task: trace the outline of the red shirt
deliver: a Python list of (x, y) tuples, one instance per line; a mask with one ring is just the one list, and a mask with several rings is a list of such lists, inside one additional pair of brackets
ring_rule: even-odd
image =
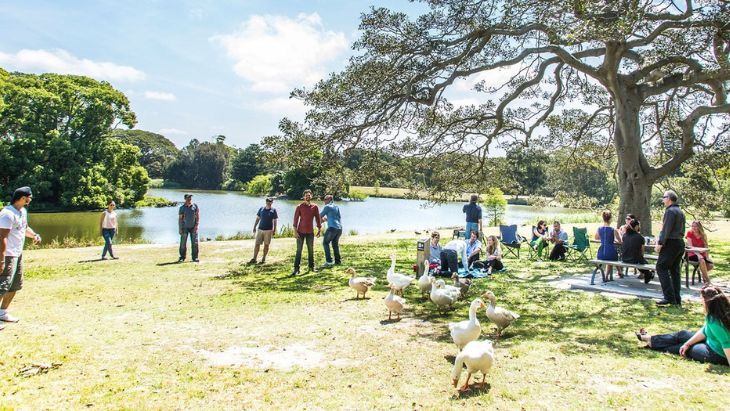
[[(702, 248), (706, 248), (706, 244), (701, 237), (697, 236), (690, 230), (686, 234), (686, 238), (687, 238), (690, 246), (695, 247)], [(692, 256), (696, 255), (696, 253), (690, 251), (687, 256)], [(707, 258), (707, 252), (702, 252), (703, 257)]]
[(317, 205), (313, 203), (307, 204), (303, 202), (295, 208), (293, 226), (297, 232), (305, 234), (313, 233), (313, 218), (316, 222), (317, 227), (321, 229), (321, 219)]

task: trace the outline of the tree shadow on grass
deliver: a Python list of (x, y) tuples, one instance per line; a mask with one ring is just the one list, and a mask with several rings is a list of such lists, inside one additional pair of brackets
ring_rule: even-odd
[(711, 374), (720, 375), (730, 375), (730, 366), (720, 365), (714, 364), (710, 364), (705, 371)]

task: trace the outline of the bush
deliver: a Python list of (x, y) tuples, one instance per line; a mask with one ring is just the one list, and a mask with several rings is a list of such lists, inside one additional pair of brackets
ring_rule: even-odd
[(295, 236), (293, 227), (288, 225), (283, 225), (285, 226), (282, 226), (279, 232), (279, 237), (286, 238), (296, 237)]
[(498, 188), (490, 188), (484, 196), (483, 205), (486, 210), (487, 221), (489, 226), (496, 226), (501, 223), (506, 210), (507, 202), (502, 191)]
[(368, 196), (366, 193), (360, 190), (350, 189), (349, 193), (348, 194), (350, 200), (353, 201), (364, 201)]
[(246, 193), (253, 195), (264, 195), (268, 194), (272, 191), (273, 187), (272, 180), (270, 175), (258, 175), (246, 184)]
[(138, 201), (134, 203), (134, 208), (149, 207), (153, 207), (158, 208), (175, 206), (179, 203), (175, 201), (168, 200), (162, 197), (149, 196), (145, 196), (143, 199)]
[(358, 235), (358, 231), (354, 229), (350, 229), (348, 233), (348, 235), (352, 236), (356, 236)]

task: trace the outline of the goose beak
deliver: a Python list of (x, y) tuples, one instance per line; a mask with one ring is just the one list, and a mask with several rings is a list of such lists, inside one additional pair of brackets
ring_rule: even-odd
[(486, 308), (486, 306), (483, 302), (480, 304), (480, 308)]
[(457, 387), (458, 383), (458, 379), (454, 379), (453, 378), (452, 383), (455, 389)]

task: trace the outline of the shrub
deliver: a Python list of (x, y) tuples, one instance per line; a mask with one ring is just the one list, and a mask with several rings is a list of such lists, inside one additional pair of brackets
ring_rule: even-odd
[(134, 203), (134, 208), (147, 207), (153, 207), (158, 208), (176, 206), (179, 202), (169, 200), (162, 197), (150, 196), (146, 196), (142, 199)]
[(504, 193), (498, 188), (490, 188), (484, 196), (483, 205), (485, 207), (488, 225), (492, 226), (496, 226), (501, 223), (506, 210), (507, 202), (504, 197)]
[(352, 189), (350, 189), (349, 194), (349, 199), (352, 201), (364, 201), (368, 196), (366, 193), (360, 190)]
[(270, 175), (258, 175), (246, 184), (246, 193), (253, 195), (265, 195), (271, 192), (273, 187), (272, 180)]

